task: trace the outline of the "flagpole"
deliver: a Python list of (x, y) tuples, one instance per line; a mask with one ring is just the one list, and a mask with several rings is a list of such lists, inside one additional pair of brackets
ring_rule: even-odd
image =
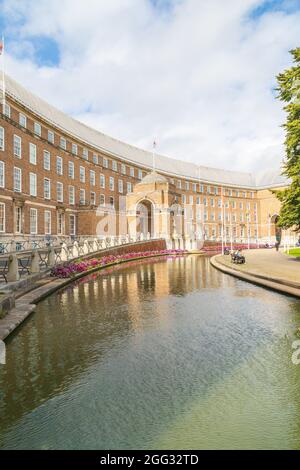
[(2, 101), (2, 107), (3, 115), (5, 115), (6, 101), (6, 95), (5, 78), (5, 71), (4, 62), (5, 64), (4, 58), (5, 50), (4, 35), (2, 35), (2, 96), (3, 94)]
[(155, 149), (156, 143), (154, 140), (153, 145), (152, 157), (153, 163), (152, 161), (153, 165), (153, 171), (154, 173), (156, 168), (155, 155)]

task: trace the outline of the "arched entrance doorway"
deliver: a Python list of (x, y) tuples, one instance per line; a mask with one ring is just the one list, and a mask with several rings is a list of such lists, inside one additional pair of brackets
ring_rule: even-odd
[(281, 241), (282, 235), (282, 231), (281, 227), (278, 226), (279, 216), (278, 214), (274, 214), (271, 218), (270, 220), (271, 226), (271, 238), (276, 240), (274, 241), (280, 243)]
[(150, 201), (145, 199), (141, 201), (137, 204), (136, 211), (136, 234), (139, 235), (143, 234), (145, 238), (149, 233), (152, 238), (154, 234), (154, 216), (153, 205)]

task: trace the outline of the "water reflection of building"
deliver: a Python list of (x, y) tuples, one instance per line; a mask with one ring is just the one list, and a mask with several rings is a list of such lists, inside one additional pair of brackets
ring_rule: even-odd
[(49, 297), (39, 305), (36, 312), (18, 332), (18, 335), (8, 340), (8, 356), (7, 366), (0, 370), (0, 388), (1, 392), (0, 411), (1, 429), (7, 429), (10, 424), (48, 399), (76, 384), (84, 375), (88, 376), (90, 366), (107, 354), (112, 354), (122, 347), (123, 340), (129, 335), (133, 341), (139, 341), (139, 335), (143, 335), (146, 324), (159, 325), (164, 329), (172, 324), (173, 312), (170, 307), (169, 299), (174, 296), (181, 298), (198, 289), (217, 289), (225, 285), (232, 286), (235, 281), (210, 268), (209, 260), (194, 256), (169, 260), (143, 261), (97, 273)]

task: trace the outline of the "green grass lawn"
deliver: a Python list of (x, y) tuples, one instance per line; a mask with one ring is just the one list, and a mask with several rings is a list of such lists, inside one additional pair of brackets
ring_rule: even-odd
[(298, 248), (294, 248), (289, 250), (288, 254), (293, 256), (300, 257), (300, 247)]

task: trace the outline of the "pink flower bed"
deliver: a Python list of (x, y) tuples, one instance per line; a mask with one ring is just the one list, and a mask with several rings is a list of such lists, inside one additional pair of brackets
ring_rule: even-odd
[(136, 252), (120, 255), (110, 255), (97, 259), (95, 258), (87, 260), (81, 260), (58, 266), (53, 268), (50, 275), (60, 278), (69, 278), (74, 276), (79, 273), (84, 273), (96, 268), (104, 267), (108, 265), (116, 264), (121, 262), (128, 261), (138, 258), (144, 258), (156, 256), (181, 256), (187, 253), (185, 250), (163, 250), (159, 251)]

